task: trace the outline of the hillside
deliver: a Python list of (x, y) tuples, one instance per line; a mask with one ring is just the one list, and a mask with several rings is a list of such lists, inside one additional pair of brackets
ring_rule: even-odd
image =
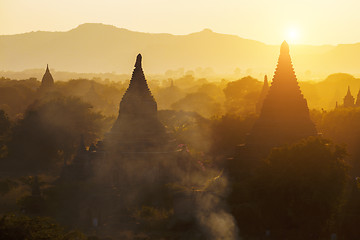
[[(243, 72), (272, 74), (275, 67), (279, 50), (277, 46), (267, 45), (257, 41), (241, 38), (237, 36), (216, 33), (208, 29), (198, 32), (185, 35), (157, 34), (137, 32), (102, 24), (87, 23), (81, 25), (76, 28), (66, 32), (35, 32), (13, 35), (0, 35), (0, 70), (8, 70), (17, 71), (34, 68), (43, 68), (48, 62), (54, 69), (73, 72), (107, 72), (130, 73), (136, 54), (140, 52), (144, 57), (144, 68), (147, 73), (163, 73), (167, 70), (180, 68), (191, 69), (211, 67), (214, 71), (232, 73), (237, 66)], [(335, 72), (348, 72), (354, 74), (360, 73), (358, 65), (360, 58), (360, 44), (328, 46), (291, 46), (291, 52), (296, 72), (300, 75), (308, 70), (315, 74), (327, 74)]]

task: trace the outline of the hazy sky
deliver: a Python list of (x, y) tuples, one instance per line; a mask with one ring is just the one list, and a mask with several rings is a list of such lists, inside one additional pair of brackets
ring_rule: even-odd
[(231, 34), (272, 44), (280, 44), (283, 39), (287, 39), (293, 43), (316, 44), (331, 44), (360, 42), (360, 0), (354, 0), (221, 0), (103, 0), (0, 0), (0, 34), (11, 34), (42, 30), (47, 31), (67, 31), (83, 23), (93, 22), (109, 24), (136, 31), (158, 33), (162, 32), (176, 34), (186, 34), (199, 31), (205, 28), (209, 28), (216, 32)]

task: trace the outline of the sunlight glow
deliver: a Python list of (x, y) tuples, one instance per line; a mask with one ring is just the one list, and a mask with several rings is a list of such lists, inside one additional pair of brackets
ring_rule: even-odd
[(286, 40), (290, 43), (297, 43), (299, 39), (299, 32), (298, 28), (294, 27), (292, 27), (288, 29), (286, 35)]

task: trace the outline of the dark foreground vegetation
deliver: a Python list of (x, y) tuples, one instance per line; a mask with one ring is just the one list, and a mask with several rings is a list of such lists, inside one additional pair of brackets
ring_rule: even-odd
[[(360, 232), (358, 225), (360, 218), (360, 118), (360, 106), (342, 107), (342, 99), (336, 97), (337, 91), (331, 89), (360, 80), (347, 75), (337, 74), (319, 83), (301, 83), (310, 106), (318, 106), (310, 111), (310, 116), (321, 136), (310, 137), (293, 143), (274, 148), (265, 156), (255, 162), (239, 157), (239, 144), (245, 143), (249, 133), (259, 115), (256, 109), (263, 83), (251, 77), (247, 77), (231, 82), (224, 80), (217, 82), (209, 82), (205, 79), (195, 79), (189, 75), (178, 79), (148, 82), (158, 105), (158, 117), (177, 150), (162, 158), (181, 162), (176, 165), (165, 165), (170, 176), (161, 175), (160, 185), (156, 186), (145, 175), (153, 176), (151, 167), (144, 163), (141, 174), (136, 175), (132, 165), (127, 168), (128, 178), (120, 176), (119, 184), (109, 185), (104, 184), (106, 177), (110, 174), (99, 160), (96, 173), (81, 172), (76, 164), (89, 156), (99, 156), (101, 142), (111, 130), (119, 112), (119, 103), (129, 83), (81, 79), (57, 82), (50, 91), (39, 91), (40, 82), (35, 79), (17, 80), (0, 78), (0, 223), (0, 239), (204, 239), (330, 239), (336, 235), (340, 239), (358, 239)], [(236, 161), (236, 174), (231, 167), (232, 161)], [(346, 95), (347, 86), (345, 86), (341, 97)], [(337, 100), (340, 107), (334, 108)]]

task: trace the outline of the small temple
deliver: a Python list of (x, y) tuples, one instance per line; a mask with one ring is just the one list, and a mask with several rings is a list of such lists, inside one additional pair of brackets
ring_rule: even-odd
[(51, 74), (47, 63), (47, 67), (45, 72), (42, 78), (41, 85), (40, 84), (40, 89), (49, 89), (53, 87), (54, 85), (54, 80)]
[(269, 85), (267, 75), (265, 75), (264, 78), (264, 82), (260, 95), (258, 99), (258, 102), (256, 104), (256, 113), (258, 113), (258, 115), (261, 111), (263, 103), (268, 93), (269, 89)]
[(357, 107), (360, 106), (360, 91), (359, 89), (357, 96), (356, 103), (355, 104)]
[(355, 99), (352, 95), (350, 90), (350, 86), (348, 86), (348, 90), (346, 95), (345, 96), (343, 100), (343, 107), (354, 107), (355, 105)]
[[(278, 62), (271, 85), (261, 107), (260, 114), (251, 131), (246, 144), (255, 147), (262, 147), (267, 149), (289, 143), (292, 143), (306, 137), (318, 135), (314, 124), (310, 118), (307, 102), (300, 89), (293, 67), (289, 50), (289, 45), (284, 41), (281, 46)], [(266, 89), (265, 81), (263, 89)]]

